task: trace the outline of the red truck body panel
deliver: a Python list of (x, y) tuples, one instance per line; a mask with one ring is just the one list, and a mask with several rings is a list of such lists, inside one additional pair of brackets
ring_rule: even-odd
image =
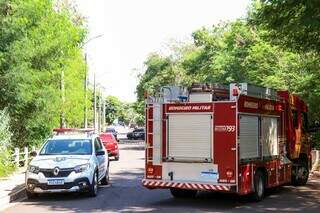
[[(236, 101), (219, 101), (196, 103), (185, 102), (181, 103), (147, 103), (146, 108), (146, 155), (144, 186), (150, 189), (161, 188), (174, 188), (231, 192), (243, 195), (254, 191), (254, 177), (257, 170), (264, 172), (266, 179), (266, 188), (278, 186), (290, 183), (292, 176), (292, 161), (302, 154), (310, 155), (310, 146), (302, 140), (303, 136), (302, 127), (302, 113), (307, 113), (307, 108), (303, 101), (287, 92), (278, 92), (280, 99), (274, 100), (241, 95)], [(257, 141), (251, 157), (242, 151), (253, 146), (246, 146), (247, 140)], [(179, 159), (183, 150), (189, 157)], [(292, 110), (297, 111), (296, 122), (293, 117)], [(195, 128), (185, 123), (187, 121), (193, 124)], [(196, 134), (200, 141), (193, 137), (192, 133)], [(196, 157), (192, 158), (192, 148)], [(201, 132), (204, 124), (205, 133)], [(199, 118), (199, 122), (193, 120)], [(205, 141), (209, 141), (207, 147)], [(189, 137), (194, 138), (189, 141)], [(185, 128), (184, 132), (181, 128)]]

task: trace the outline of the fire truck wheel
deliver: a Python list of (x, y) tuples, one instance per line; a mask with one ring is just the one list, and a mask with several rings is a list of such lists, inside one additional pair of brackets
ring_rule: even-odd
[(292, 179), (293, 185), (300, 186), (306, 185), (306, 184), (308, 180), (309, 175), (309, 171), (308, 168), (307, 163), (301, 163), (301, 165), (296, 168), (296, 172), (295, 172), (296, 174), (292, 176)]
[(190, 190), (182, 189), (170, 188), (170, 191), (173, 197), (178, 198), (194, 198), (196, 196), (197, 192), (197, 190)]
[(265, 179), (264, 175), (262, 171), (258, 170), (255, 175), (254, 180), (254, 191), (252, 195), (253, 200), (257, 202), (261, 201), (264, 197), (265, 189)]

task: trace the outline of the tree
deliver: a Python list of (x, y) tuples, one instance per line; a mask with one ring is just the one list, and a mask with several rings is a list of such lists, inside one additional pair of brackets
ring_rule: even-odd
[(318, 0), (257, 0), (254, 4), (249, 17), (252, 24), (265, 29), (268, 31), (268, 36), (272, 41), (298, 51), (307, 52), (314, 51), (320, 54), (320, 23), (319, 19), (320, 9), (320, 5)]
[[(10, 126), (13, 133), (12, 141), (15, 145), (22, 146), (34, 143), (40, 142), (50, 134), (52, 128), (58, 126), (61, 110), (65, 113), (67, 121), (72, 125), (78, 125), (81, 123), (83, 114), (83, 79), (85, 67), (80, 47), (86, 34), (86, 31), (81, 22), (75, 23), (72, 18), (72, 14), (65, 10), (55, 10), (52, 0), (0, 0), (0, 82), (1, 88), (0, 105), (0, 109), (7, 107), (11, 118)], [(62, 103), (60, 96), (60, 83), (62, 70), (65, 74), (65, 90), (66, 102)]]
[[(318, 71), (320, 67), (316, 62), (319, 58), (314, 54), (310, 54), (297, 53), (274, 43), (265, 37), (269, 33), (264, 29), (248, 24), (246, 20), (239, 20), (229, 23), (223, 23), (216, 25), (209, 29), (203, 28), (193, 32), (194, 46), (183, 52), (181, 57), (177, 57), (156, 55), (152, 55), (145, 61), (146, 71), (141, 77), (137, 89), (138, 100), (143, 100), (143, 90), (155, 91), (160, 87), (168, 84), (189, 85), (193, 82), (224, 83), (227, 84), (231, 82), (245, 82), (260, 86), (270, 87), (281, 90), (288, 90), (301, 96), (309, 103), (311, 119), (319, 119), (320, 117), (317, 107), (319, 96), (320, 75)], [(177, 81), (178, 76), (183, 81)]]
[(264, 35), (264, 39), (269, 41), (272, 45), (280, 45), (282, 49), (288, 49), (299, 53), (299, 57), (292, 58), (291, 62), (296, 65), (291, 68), (290, 72), (282, 72), (278, 74), (284, 76), (289, 84), (290, 91), (300, 94), (308, 104), (311, 121), (319, 120), (320, 116), (318, 108), (318, 104), (320, 100), (320, 76), (318, 63), (320, 56), (320, 20), (319, 22), (320, 6), (319, 1), (315, 0), (263, 0), (261, 1), (255, 1), (249, 14), (249, 23), (254, 27), (265, 31)]
[(7, 109), (3, 110), (0, 110), (0, 154), (1, 152), (0, 159), (0, 177), (8, 175), (13, 169), (13, 166), (10, 160), (10, 155), (9, 148), (11, 148), (11, 138), (12, 134), (10, 130), (10, 118), (7, 112)]
[(121, 108), (121, 102), (117, 97), (113, 96), (108, 96), (106, 99), (106, 121), (108, 124), (112, 124), (118, 117), (119, 119)]

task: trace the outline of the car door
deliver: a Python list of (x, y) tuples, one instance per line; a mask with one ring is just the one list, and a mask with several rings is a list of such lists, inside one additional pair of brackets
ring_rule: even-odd
[[(105, 174), (105, 168), (106, 160), (105, 155), (97, 155), (98, 165), (99, 177), (99, 181)], [(99, 151), (104, 151), (103, 147), (99, 138), (95, 138), (94, 143), (96, 154)]]

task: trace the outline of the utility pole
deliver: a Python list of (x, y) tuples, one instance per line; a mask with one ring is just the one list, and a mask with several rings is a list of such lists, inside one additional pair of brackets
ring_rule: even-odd
[(62, 67), (61, 73), (60, 84), (61, 100), (62, 105), (60, 115), (60, 128), (64, 128), (66, 127), (65, 118), (64, 108), (65, 102), (65, 93), (64, 76), (64, 71)]
[(98, 131), (101, 132), (101, 128), (102, 114), (102, 109), (101, 111), (102, 107), (102, 100), (101, 96), (102, 97), (101, 93), (101, 89), (99, 87), (99, 101), (98, 114), (99, 118), (98, 116)]
[(97, 105), (96, 94), (96, 75), (94, 72), (94, 103), (93, 122), (94, 132), (96, 132), (96, 109)]
[(102, 100), (103, 107), (102, 114), (103, 112), (102, 117), (102, 131), (104, 131), (106, 127), (106, 102), (104, 96), (103, 98), (103, 102)]
[(88, 87), (87, 83), (88, 79), (87, 81), (87, 71), (88, 67), (87, 62), (87, 55), (85, 52), (85, 69), (84, 84), (84, 128), (87, 128), (88, 126), (87, 111), (88, 111), (87, 108), (87, 85)]

